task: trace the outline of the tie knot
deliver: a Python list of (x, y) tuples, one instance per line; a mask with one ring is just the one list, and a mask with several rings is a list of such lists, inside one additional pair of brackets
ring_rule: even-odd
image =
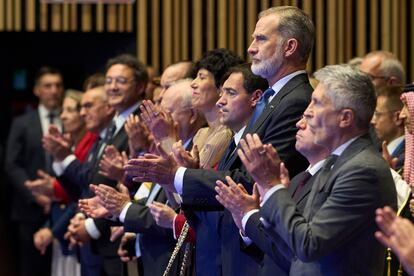
[(49, 112), (47, 115), (47, 117), (49, 121), (50, 124), (53, 124), (54, 120), (54, 119), (56, 116), (57, 115), (53, 112)]
[(270, 97), (274, 95), (275, 91), (271, 88), (267, 88), (269, 89), (266, 89), (262, 96), (261, 100), (266, 101), (267, 103), (267, 101)]

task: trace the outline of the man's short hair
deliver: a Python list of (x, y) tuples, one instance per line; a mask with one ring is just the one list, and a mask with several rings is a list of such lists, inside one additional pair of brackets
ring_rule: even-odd
[(304, 11), (296, 7), (290, 6), (281, 6), (279, 7), (273, 7), (263, 11), (259, 13), (259, 18), (274, 14), (279, 15), (279, 23), (277, 31), (282, 35), (283, 41), (285, 41), (290, 38), (294, 38), (299, 42), (298, 49), (299, 55), (302, 62), (307, 62), (308, 59), (313, 47), (315, 38), (315, 28), (311, 19)]
[(240, 73), (243, 75), (244, 83), (243, 81), (243, 86), (249, 94), (250, 94), (259, 89), (259, 90), (264, 91), (269, 87), (267, 80), (259, 76), (254, 74), (251, 69), (251, 65), (250, 63), (246, 63), (244, 64), (235, 66), (230, 68), (226, 74), (225, 74), (221, 80), (221, 84), (222, 86), (227, 79), (228, 79), (231, 74), (236, 73)]
[(400, 98), (403, 92), (403, 89), (399, 86), (385, 86), (377, 89), (377, 97), (382, 96), (386, 98), (385, 104), (388, 110), (391, 111), (397, 111), (402, 109), (403, 107), (403, 103)]
[(356, 126), (361, 129), (366, 129), (369, 127), (376, 105), (376, 96), (374, 87), (368, 75), (352, 68), (350, 65), (343, 64), (341, 65), (330, 65), (318, 70), (314, 74), (315, 78), (327, 89), (327, 95), (332, 102), (336, 110), (340, 110), (346, 108), (353, 110), (356, 118)]
[(59, 75), (62, 79), (63, 81), (63, 77), (60, 71), (57, 69), (53, 67), (47, 66), (43, 66), (36, 72), (35, 77), (35, 83), (36, 87), (38, 84), (39, 86), (40, 80), (44, 75), (52, 74), (50, 75)]
[(134, 71), (134, 76), (135, 80), (139, 83), (147, 83), (149, 78), (146, 66), (141, 62), (137, 60), (134, 56), (127, 54), (123, 54), (110, 59), (109, 59), (106, 65), (106, 73), (109, 69), (109, 68), (115, 65), (119, 64), (124, 65), (130, 68)]
[(220, 48), (221, 49), (217, 49), (205, 52), (200, 60), (196, 64), (196, 70), (204, 69), (210, 72), (214, 76), (215, 82), (216, 87), (219, 88), (220, 84), (221, 78), (228, 70), (231, 67), (240, 64), (244, 63), (241, 57), (229, 50)]
[(364, 58), (378, 57), (381, 59), (381, 63), (379, 68), (378, 69), (380, 74), (385, 77), (389, 77), (388, 78), (392, 76), (396, 77), (400, 84), (404, 84), (405, 82), (405, 72), (403, 67), (401, 63), (398, 59), (392, 52), (381, 50), (376, 50), (378, 51), (373, 51), (368, 53)]

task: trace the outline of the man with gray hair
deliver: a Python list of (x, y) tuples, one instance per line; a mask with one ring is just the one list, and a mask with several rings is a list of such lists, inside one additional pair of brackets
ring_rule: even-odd
[[(263, 145), (258, 137), (247, 137), (246, 143), (242, 144), (241, 158), (246, 168), (258, 184), (258, 191), (262, 200), (260, 212), (262, 223), (268, 235), (269, 242), (274, 242), (282, 240), (287, 244), (293, 257), (289, 275), (380, 275), (383, 271), (383, 260), (386, 251), (374, 238), (376, 209), (387, 204), (396, 208), (396, 192), (390, 172), (386, 163), (373, 147), (368, 135), (369, 124), (375, 107), (375, 92), (369, 77), (353, 69), (348, 65), (332, 65), (319, 70), (314, 74), (319, 83), (312, 96), (311, 102), (304, 114), (309, 128), (314, 135), (314, 142), (326, 148), (330, 154), (314, 181), (303, 214), (299, 212), (295, 202), (289, 195), (287, 190), (288, 184), (277, 168), (281, 162), (275, 150), (268, 145)], [(233, 185), (237, 185), (228, 178), (228, 182)]]
[(392, 86), (401, 85), (405, 83), (405, 73), (403, 67), (401, 63), (393, 53), (386, 51), (374, 51), (367, 54), (363, 59), (359, 67), (361, 71), (368, 74), (371, 79), (373, 84), (376, 89), (386, 86)]

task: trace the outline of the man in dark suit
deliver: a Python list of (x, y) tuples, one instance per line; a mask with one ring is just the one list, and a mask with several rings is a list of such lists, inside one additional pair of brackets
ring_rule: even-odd
[(35, 80), (34, 93), (39, 99), (39, 105), (37, 109), (29, 112), (15, 119), (12, 124), (7, 144), (5, 164), (5, 171), (7, 175), (13, 191), (13, 195), (11, 213), (12, 220), (17, 223), (17, 230), (19, 262), (20, 275), (48, 275), (50, 268), (50, 255), (41, 257), (39, 252), (35, 249), (32, 238), (35, 231), (44, 224), (50, 203), (48, 198), (42, 196), (34, 197), (24, 184), (28, 180), (38, 179), (37, 170), (50, 171), (52, 161), (49, 155), (46, 155), (42, 147), (42, 136), (47, 133), (48, 125), (54, 124), (61, 128), (61, 123), (59, 118), (60, 110), (64, 92), (62, 75), (55, 69), (48, 67), (43, 67), (38, 72)]
[(386, 147), (389, 154), (394, 166), (393, 169), (399, 172), (402, 168), (404, 163), (405, 150), (404, 127), (403, 120), (398, 117), (403, 106), (403, 104), (400, 98), (403, 90), (399, 87), (382, 87), (377, 89), (377, 102), (375, 111), (371, 122), (380, 141), (386, 143)]
[(349, 65), (332, 65), (319, 70), (314, 74), (319, 83), (312, 96), (312, 100), (304, 114), (310, 129), (314, 135), (314, 142), (327, 148), (331, 155), (314, 181), (303, 214), (299, 212), (296, 204), (290, 196), (277, 171), (273, 172), (261, 170), (269, 160), (277, 165), (280, 161), (276, 152), (267, 145), (262, 145), (257, 137), (253, 144), (251, 138), (243, 149), (243, 162), (258, 184), (258, 189), (262, 199), (260, 214), (263, 219), (263, 224), (271, 240), (282, 239), (288, 246), (293, 255), (290, 275), (380, 275), (383, 270), (383, 261), (385, 250), (375, 239), (373, 234), (376, 230), (375, 219), (375, 209), (385, 205), (397, 206), (395, 187), (387, 164), (374, 148), (368, 134), (369, 123), (375, 108), (375, 92), (370, 79), (364, 74), (354, 70)]

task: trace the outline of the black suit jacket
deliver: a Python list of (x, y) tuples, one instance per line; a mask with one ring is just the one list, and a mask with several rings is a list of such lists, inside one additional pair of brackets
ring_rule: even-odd
[(33, 180), (38, 178), (37, 173), (39, 169), (45, 170), (46, 165), (45, 157), (45, 153), (42, 146), (42, 138), (43, 136), (40, 119), (37, 109), (36, 109), (14, 119), (11, 126), (7, 143), (5, 165), (5, 171), (13, 190), (12, 208), (11, 208), (13, 220), (25, 222), (33, 222), (46, 219), (41, 208), (36, 202), (30, 191), (24, 185), (25, 180)]
[[(189, 218), (197, 233), (196, 259), (197, 274), (210, 275), (251, 275), (258, 272), (258, 264), (240, 249), (240, 237), (237, 228), (232, 219), (231, 215), (228, 211), (207, 213), (199, 212), (194, 216)], [(257, 133), (265, 143), (270, 143), (276, 147), (281, 157), (293, 174), (303, 170), (308, 162), (295, 149), (295, 135), (297, 131), (295, 124), (302, 115), (309, 102), (312, 89), (309, 84), (307, 74), (301, 74), (291, 79), (279, 92), (266, 107), (254, 125), (247, 129), (244, 134), (251, 133)], [(219, 179), (224, 180), (225, 175), (231, 175), (235, 181), (243, 183), (248, 191), (251, 192), (253, 181), (246, 172), (235, 150), (224, 164), (221, 171), (205, 170), (186, 170), (183, 183), (183, 209), (214, 211), (219, 211), (224, 209), (215, 199), (215, 181)]]

